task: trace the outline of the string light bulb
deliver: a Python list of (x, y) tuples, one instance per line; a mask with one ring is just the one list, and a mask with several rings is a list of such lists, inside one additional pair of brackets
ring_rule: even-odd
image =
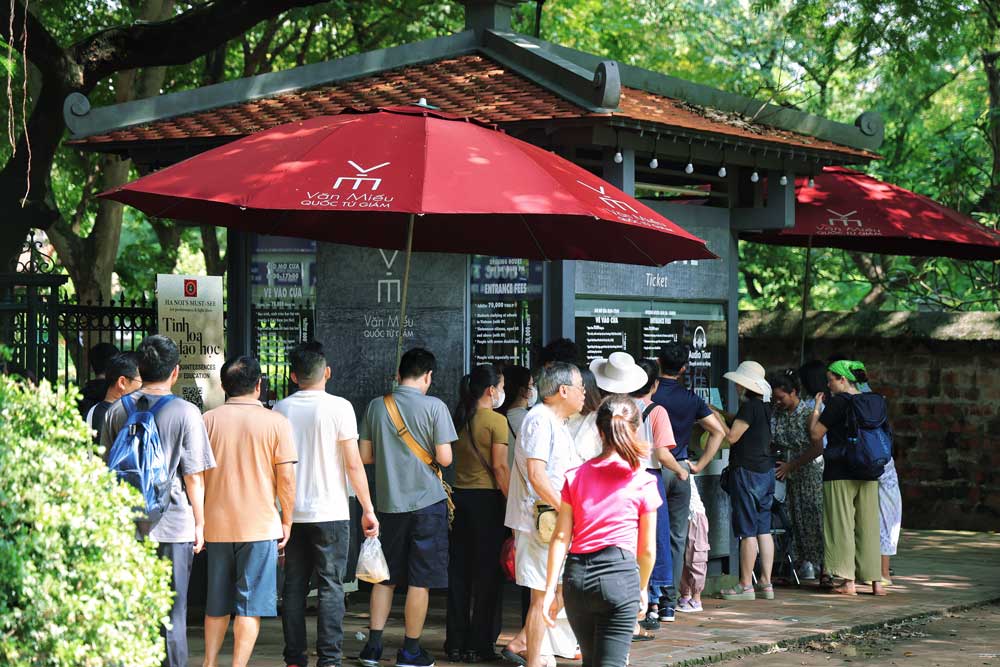
[(728, 172), (727, 171), (726, 167), (724, 164), (719, 168), (718, 172), (718, 176), (721, 178), (725, 178), (726, 177)]
[(614, 154), (613, 159), (616, 164), (621, 164), (623, 161), (623, 156), (620, 150), (619, 150)]
[(782, 175), (779, 180), (780, 185), (783, 186), (787, 186), (788, 182), (788, 179), (786, 175)]
[(759, 182), (759, 174), (757, 170), (755, 169), (752, 173), (750, 177), (750, 182), (755, 183)]
[(654, 169), (658, 168), (658, 159), (655, 156), (650, 160), (649, 165), (650, 169)]
[(813, 176), (809, 176), (811, 177), (808, 180), (808, 187), (810, 188), (814, 188), (815, 186), (815, 180)]
[(694, 171), (694, 165), (689, 161), (685, 167), (684, 169), (685, 173), (691, 175)]

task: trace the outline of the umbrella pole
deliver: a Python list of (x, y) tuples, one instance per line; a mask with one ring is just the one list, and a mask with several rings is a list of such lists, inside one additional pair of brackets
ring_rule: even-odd
[(812, 239), (812, 234), (808, 239), (808, 243), (805, 261), (805, 273), (803, 283), (802, 308), (800, 323), (800, 366), (806, 362), (804, 358), (806, 338), (806, 317), (809, 304), (810, 288), (811, 261)]
[(408, 226), (406, 250), (404, 273), (401, 293), (399, 330), (398, 334), (396, 356), (396, 363), (394, 369), (398, 369), (402, 353), (405, 326), (409, 279), (415, 218), (415, 214), (410, 214)]

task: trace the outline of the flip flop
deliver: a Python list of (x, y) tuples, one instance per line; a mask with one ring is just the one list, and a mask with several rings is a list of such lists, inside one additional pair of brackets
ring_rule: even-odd
[(501, 657), (508, 662), (524, 667), (527, 665), (527, 661), (525, 657), (505, 647), (500, 654)]

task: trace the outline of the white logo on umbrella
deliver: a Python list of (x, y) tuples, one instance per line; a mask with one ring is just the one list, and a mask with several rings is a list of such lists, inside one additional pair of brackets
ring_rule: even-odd
[(621, 211), (629, 210), (637, 214), (640, 213), (626, 202), (615, 199), (608, 195), (603, 185), (596, 188), (578, 179), (577, 182), (600, 195), (599, 200), (611, 208), (615, 208)]
[(332, 189), (339, 189), (342, 183), (353, 182), (352, 190), (357, 190), (362, 183), (367, 181), (372, 183), (370, 187), (372, 191), (377, 191), (382, 181), (381, 178), (370, 177), (366, 176), (371, 172), (391, 164), (390, 162), (386, 162), (367, 168), (362, 167), (350, 159), (347, 163), (354, 168), (358, 173), (353, 177), (338, 177)]
[(856, 209), (846, 213), (840, 213), (828, 208), (827, 211), (835, 216), (828, 219), (829, 224), (841, 223), (846, 227), (850, 226), (850, 223), (855, 223), (857, 227), (863, 227), (862, 221), (858, 218), (851, 218), (847, 217), (856, 213)]

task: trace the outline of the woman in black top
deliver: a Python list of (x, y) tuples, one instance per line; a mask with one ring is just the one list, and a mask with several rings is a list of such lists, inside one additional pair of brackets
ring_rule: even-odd
[(730, 444), (730, 486), (729, 493), (732, 506), (732, 521), (735, 534), (740, 540), (740, 577), (738, 586), (722, 591), (722, 598), (732, 600), (752, 600), (757, 597), (752, 582), (754, 563), (760, 554), (759, 594), (765, 599), (775, 599), (771, 578), (774, 553), (774, 546), (771, 534), (771, 508), (775, 486), (774, 461), (771, 452), (770, 410), (771, 388), (766, 380), (763, 367), (754, 361), (744, 361), (736, 370), (725, 374), (725, 378), (737, 384), (742, 399), (740, 407), (728, 436)]

